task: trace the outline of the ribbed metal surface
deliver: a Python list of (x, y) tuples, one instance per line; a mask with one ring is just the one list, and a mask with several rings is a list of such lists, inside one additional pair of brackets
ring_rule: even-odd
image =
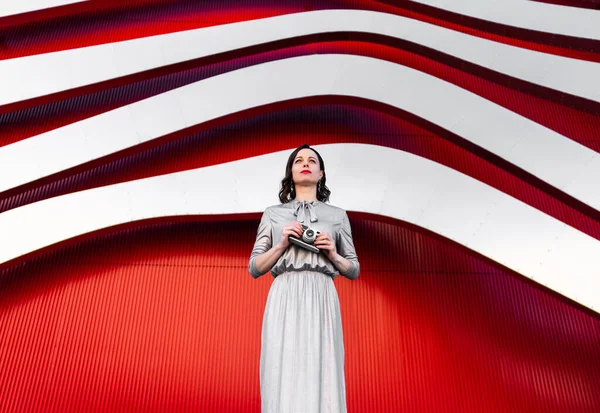
[[(142, 412), (187, 411), (260, 412), (258, 369), (262, 312), (272, 278), (267, 275), (255, 281), (247, 272), (247, 262), (258, 220), (245, 221), (158, 223), (98, 237), (3, 271), (0, 286), (0, 411), (113, 411)], [(385, 223), (350, 214), (363, 272), (355, 283), (339, 277), (336, 281), (342, 307), (349, 411), (462, 412), (596, 412), (600, 406), (600, 320), (520, 278), (506, 272), (452, 243), (392, 222)]]
[[(258, 215), (247, 221), (137, 223), (130, 229), (111, 230), (31, 257), (16, 266), (0, 269), (0, 412), (162, 412), (169, 411), (260, 412), (259, 373), (261, 316), (272, 279), (269, 275), (253, 281), (246, 268), (258, 221)], [(348, 412), (600, 412), (600, 321), (597, 315), (447, 240), (405, 224), (349, 212), (362, 273), (354, 283), (338, 276), (346, 355)], [(600, 240), (599, 217), (549, 190), (538, 182), (445, 131), (403, 112), (361, 102), (321, 98), (272, 106), (182, 132), (6, 193), (0, 195), (0, 212), (62, 194), (155, 175), (212, 165), (295, 147), (301, 143), (374, 143), (428, 158), (488, 184)], [(245, 49), (0, 107), (0, 147), (215, 75), (269, 61), (318, 53), (344, 53), (368, 56), (408, 66), (461, 87), (551, 129), (595, 151), (600, 151), (598, 104), (528, 84), (408, 42), (344, 33), (314, 36)], [(242, 7), (234, 1), (141, 0), (91, 2), (0, 19), (0, 60), (296, 12), (333, 8), (356, 8), (387, 12), (522, 48), (595, 62), (600, 61), (600, 42), (514, 28), (451, 13), (410, 1), (331, 0), (327, 1), (252, 1)], [(583, 2), (557, 0), (552, 2), (584, 7)]]

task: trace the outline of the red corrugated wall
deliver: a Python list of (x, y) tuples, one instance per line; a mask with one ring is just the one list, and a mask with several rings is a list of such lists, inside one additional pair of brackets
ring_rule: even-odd
[[(247, 261), (259, 219), (147, 223), (142, 228), (121, 230), (59, 249), (2, 272), (0, 291), (0, 411), (23, 412), (127, 411), (144, 412), (187, 411), (260, 412), (259, 365), (262, 313), (272, 278), (269, 274), (256, 280), (247, 273)], [(354, 412), (597, 412), (600, 392), (600, 320), (525, 280), (498, 267), (458, 245), (412, 227), (366, 215), (349, 214), (363, 271), (355, 283), (339, 276), (335, 282), (340, 297), (344, 332), (348, 410)]]

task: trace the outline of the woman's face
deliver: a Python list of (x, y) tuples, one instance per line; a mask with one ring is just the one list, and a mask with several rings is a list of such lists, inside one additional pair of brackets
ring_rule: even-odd
[(318, 181), (322, 178), (323, 174), (318, 158), (315, 152), (307, 148), (302, 148), (297, 154), (292, 163), (292, 176), (293, 180), (296, 185), (316, 185)]

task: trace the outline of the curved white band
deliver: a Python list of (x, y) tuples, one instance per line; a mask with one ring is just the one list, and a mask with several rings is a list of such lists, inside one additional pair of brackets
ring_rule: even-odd
[(18, 1), (4, 1), (0, 2), (0, 17), (9, 16), (29, 12), (76, 3), (79, 3), (88, 0), (20, 0)]

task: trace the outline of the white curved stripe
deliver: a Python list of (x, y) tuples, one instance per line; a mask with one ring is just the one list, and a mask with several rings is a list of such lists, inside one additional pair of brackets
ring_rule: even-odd
[(526, 0), (412, 0), (420, 3), (472, 17), (488, 21), (521, 28), (550, 33), (590, 39), (600, 40), (600, 12), (588, 9), (583, 9), (550, 4)]
[(0, 148), (0, 192), (188, 127), (243, 110), (290, 99), (323, 95), (339, 95), (359, 97), (381, 102), (405, 110), (442, 127), (492, 152), (600, 211), (600, 194), (596, 180), (600, 173), (600, 154), (560, 135), (555, 132), (452, 84), (410, 68), (377, 59), (350, 55), (313, 55), (281, 60), (249, 67), (200, 81), (94, 117)]
[(88, 0), (16, 0), (7, 0), (0, 2), (0, 17), (8, 16), (44, 9), (82, 2)]
[[(596, 265), (600, 252), (600, 242), (520, 201), (461, 173), (418, 156), (384, 147), (356, 144), (316, 145), (326, 161), (329, 187), (333, 190), (332, 203), (345, 209), (383, 215), (409, 222), (449, 238), (502, 264), (592, 309), (600, 309), (600, 266)], [(73, 237), (119, 224), (153, 218), (170, 216), (228, 214), (258, 212), (277, 201), (279, 173), (291, 151), (285, 151), (204, 168), (107, 186), (57, 197), (8, 211), (0, 215), (0, 263)]]
[(600, 102), (600, 88), (590, 87), (600, 76), (600, 64), (541, 53), (491, 41), (422, 22), (389, 14), (352, 10), (327, 10), (294, 14), (175, 33), (95, 46), (0, 61), (0, 105), (37, 97), (103, 81), (167, 65), (272, 41), (311, 34), (341, 31), (352, 31), (379, 34), (411, 41), (487, 68), (521, 79), (563, 92)]

